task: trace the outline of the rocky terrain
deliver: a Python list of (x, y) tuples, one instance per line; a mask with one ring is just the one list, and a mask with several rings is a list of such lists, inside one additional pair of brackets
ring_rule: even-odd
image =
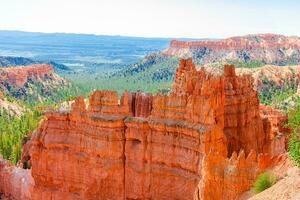
[[(236, 68), (253, 69), (267, 66), (271, 72), (270, 65), (283, 66), (300, 65), (300, 39), (297, 37), (289, 37), (281, 35), (269, 34), (259, 34), (257, 35), (248, 35), (219, 40), (187, 41), (172, 41), (169, 47), (160, 52), (149, 54), (137, 63), (130, 65), (125, 68), (113, 73), (106, 79), (99, 76), (99, 80), (96, 80), (95, 84), (101, 85), (100, 88), (109, 88), (120, 92), (125, 86), (130, 90), (134, 91), (139, 90), (150, 92), (155, 92), (161, 89), (169, 88), (175, 77), (175, 72), (180, 58), (193, 58), (194, 63), (198, 66), (202, 67), (211, 68), (223, 71), (224, 64), (234, 64)], [(276, 73), (279, 72), (277, 68)]]
[[(203, 68), (197, 71), (191, 59), (179, 61), (172, 93), (166, 95), (125, 92), (119, 100), (115, 91), (95, 91), (90, 97), (87, 105), (83, 97), (77, 98), (70, 111), (48, 111), (42, 124), (24, 147), (22, 161), (31, 163), (32, 169), (28, 170), (11, 167), (4, 161), (0, 162), (0, 193), (18, 199), (26, 200), (33, 199), (39, 200), (78, 199), (147, 199), (214, 200), (218, 199), (229, 200), (236, 199), (249, 190), (258, 174), (267, 169), (272, 168), (286, 155), (286, 135), (289, 131), (283, 125), (288, 117), (271, 108), (259, 105), (258, 94), (253, 88), (254, 80), (250, 75), (237, 76), (233, 65), (225, 65), (223, 75), (212, 75)], [(22, 176), (22, 184), (15, 186)]]
[(271, 105), (275, 108), (279, 109), (283, 111), (286, 111), (295, 107), (296, 103), (300, 100), (299, 92), (300, 92), (300, 65), (294, 66), (279, 66), (267, 65), (262, 67), (249, 69), (239, 68), (237, 71), (238, 74), (250, 74), (254, 79), (254, 87), (260, 94), (260, 98), (262, 103)]
[(284, 65), (293, 63), (295, 64), (300, 62), (299, 58), (300, 52), (300, 37), (289, 37), (281, 35), (269, 34), (258, 34), (256, 35), (249, 35), (236, 37), (220, 40), (191, 41), (177, 41), (175, 40), (171, 41), (170, 47), (163, 51), (163, 54), (169, 56), (188, 57), (192, 57), (198, 64), (202, 64), (226, 61), (240, 61), (244, 62), (255, 61), (259, 61), (265, 64)]
[(35, 65), (27, 66), (0, 68), (0, 90), (4, 93), (8, 94), (16, 98), (24, 100), (33, 101), (43, 101), (59, 90), (70, 87), (70, 83), (56, 74), (54, 71), (52, 66), (47, 64), (33, 64)]
[(289, 83), (293, 84), (298, 85), (300, 78), (300, 65), (294, 66), (282, 66), (266, 65), (262, 67), (248, 69), (246, 68), (241, 68), (237, 69), (237, 74), (242, 75), (246, 74), (250, 74), (254, 79), (254, 85), (256, 89), (261, 90), (265, 81), (272, 82), (272, 84), (278, 87), (283, 87), (284, 84)]
[(300, 199), (300, 172), (299, 168), (295, 167), (291, 168), (287, 171), (285, 176), (281, 179), (273, 186), (262, 192), (250, 198), (249, 200), (279, 200), (288, 199), (295, 200)]
[(23, 105), (17, 104), (19, 103), (9, 101), (0, 90), (0, 113), (5, 112), (12, 116), (21, 116), (26, 110), (26, 109)]
[[(0, 156), (0, 183), (1, 187), (0, 192), (0, 199), (3, 200), (27, 200), (31, 199), (31, 194), (32, 190), (30, 189), (34, 186), (34, 181), (31, 175), (31, 171), (29, 170), (25, 170), (21, 168), (13, 166), (12, 164), (5, 160)], [(2, 193), (6, 194), (8, 195), (2, 195), (4, 194)]]
[[(300, 65), (290, 66), (284, 66), (266, 65), (262, 67), (250, 68), (237, 68), (235, 72), (239, 75), (251, 75), (254, 80), (254, 89), (260, 93), (261, 99), (261, 103), (268, 103), (277, 108), (281, 110), (286, 110), (293, 107), (295, 102), (299, 99), (300, 89)], [(211, 73), (218, 74), (223, 74), (223, 69), (219, 66), (217, 67), (206, 67), (206, 70)], [(276, 97), (277, 94), (280, 98), (280, 99), (269, 102), (262, 99), (263, 98), (268, 98), (270, 99)], [(199, 65), (198, 68), (202, 68)]]

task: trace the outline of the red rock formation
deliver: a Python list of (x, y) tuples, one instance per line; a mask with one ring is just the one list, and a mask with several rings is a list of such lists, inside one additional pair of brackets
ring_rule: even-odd
[[(236, 76), (234, 66), (225, 65), (224, 69), (225, 83), (225, 123), (224, 132), (227, 137), (228, 141), (228, 151), (230, 156), (234, 151), (238, 152), (243, 148), (246, 154), (248, 154), (252, 148), (259, 152), (263, 152), (263, 148), (266, 138), (267, 133), (264, 133), (263, 126), (263, 122), (260, 117), (259, 112), (259, 101), (257, 92), (253, 90), (253, 80), (251, 76)], [(254, 136), (256, 139), (252, 140)]]
[[(223, 112), (217, 113), (214, 115), (219, 116), (219, 121), (224, 121), (224, 132), (228, 141), (228, 155), (231, 155), (234, 151), (238, 152), (243, 149), (247, 155), (251, 149), (255, 150), (259, 153), (268, 153), (272, 155), (277, 155), (277, 153), (272, 151), (268, 145), (274, 145), (272, 135), (276, 132), (283, 132), (287, 130), (281, 130), (274, 128), (285, 122), (286, 116), (281, 115), (280, 112), (274, 110), (269, 112), (265, 111), (265, 114), (261, 116), (259, 104), (258, 94), (253, 88), (253, 79), (250, 75), (236, 76), (234, 66), (225, 65), (224, 70), (224, 76), (221, 80), (222, 84), (214, 84), (214, 78), (207, 78), (213, 75), (206, 74), (203, 68), (198, 71), (197, 72), (191, 59), (186, 60), (181, 60), (179, 67), (176, 72), (174, 91), (180, 94), (186, 94), (195, 95), (197, 90), (206, 93), (210, 96), (219, 91), (220, 91), (219, 95), (223, 96), (224, 105)], [(269, 126), (277, 130), (267, 129), (267, 123), (271, 123)], [(278, 123), (274, 123), (274, 118), (278, 118)], [(280, 145), (276, 148), (284, 148), (284, 146)], [(202, 111), (196, 111), (200, 113)]]
[(29, 170), (22, 169), (14, 166), (0, 157), (0, 196), (4, 194), (4, 197), (8, 197), (13, 199), (22, 200), (31, 200), (32, 198), (32, 191), (34, 183), (34, 179), (33, 181), (31, 174), (31, 171)]
[[(217, 122), (214, 115), (221, 106), (214, 102), (222, 102), (222, 97), (219, 93), (209, 94), (196, 94), (192, 97), (178, 95), (164, 96), (158, 95), (153, 98), (151, 117), (145, 118), (140, 116), (149, 114), (149, 104), (145, 103), (137, 97), (143, 96), (144, 102), (149, 102), (151, 98), (146, 95), (125, 93), (119, 104), (116, 92), (106, 91), (97, 91), (90, 98), (88, 110), (82, 98), (77, 99), (70, 114), (46, 113), (46, 119), (39, 131), (34, 136), (31, 152), (32, 174), (36, 183), (34, 190), (34, 200), (48, 197), (54, 199), (62, 198), (69, 199), (89, 199), (93, 198), (106, 199), (172, 199), (176, 198), (183, 199), (191, 199), (201, 176), (199, 166), (204, 155), (211, 148), (226, 156), (226, 139), (222, 132), (222, 121)], [(204, 115), (199, 115), (195, 110), (202, 110)], [(218, 78), (215, 83), (220, 85), (222, 79)], [(137, 114), (137, 110), (145, 111)]]
[(251, 49), (268, 48), (266, 49), (275, 48), (300, 48), (300, 41), (295, 37), (286, 37), (281, 35), (267, 34), (259, 34), (257, 35), (253, 35), (234, 37), (222, 40), (214, 40), (192, 41), (182, 41), (172, 40), (170, 44), (170, 48), (204, 48), (202, 47), (219, 50), (224, 49), (233, 49), (238, 50), (247, 49)]
[(292, 131), (288, 128), (284, 126), (287, 122), (288, 118), (288, 115), (281, 112), (268, 106), (266, 106), (260, 105), (260, 115), (263, 120), (263, 122), (264, 132), (269, 133), (267, 136), (265, 143), (263, 146), (263, 152), (269, 153), (270, 154), (277, 155), (285, 153), (285, 152), (287, 148), (287, 141), (285, 136)]
[(22, 87), (30, 78), (34, 78), (36, 79), (43, 78), (48, 75), (52, 74), (54, 72), (52, 66), (47, 64), (35, 64), (37, 65), (33, 65), (24, 67), (19, 67), (1, 68), (0, 71), (0, 81), (3, 82), (7, 82), (11, 85), (18, 87)]
[[(261, 118), (258, 104), (257, 93), (252, 89), (253, 79), (248, 76), (237, 77), (233, 66), (226, 66), (224, 76), (214, 76), (208, 73), (203, 69), (197, 71), (191, 59), (181, 61), (176, 73), (176, 77), (173, 92), (166, 96), (159, 94), (154, 96), (145, 94), (125, 92), (119, 101), (116, 91), (96, 91), (90, 96), (88, 107), (81, 96), (73, 103), (71, 112), (48, 112), (41, 126), (32, 137), (31, 141), (26, 147), (30, 154), (22, 157), (29, 159), (32, 165), (32, 174), (35, 184), (32, 196), (33, 200), (82, 199), (174, 199), (187, 200), (192, 199), (197, 188), (195, 199), (233, 199), (249, 188), (259, 171), (267, 167), (272, 163), (272, 159), (266, 155), (257, 160), (256, 153), (267, 153), (275, 155), (280, 154), (282, 149), (268, 147), (271, 134), (275, 134), (278, 123), (270, 123), (266, 125), (266, 119)], [(269, 116), (271, 112), (265, 112), (265, 116)], [(241, 152), (238, 157), (234, 151)], [(226, 157), (232, 153), (231, 159)], [(249, 155), (245, 157), (244, 151)]]
[(246, 157), (244, 151), (240, 151), (238, 155), (235, 151), (230, 158), (226, 158), (216, 153), (211, 152), (205, 156), (202, 165), (202, 172), (203, 176), (199, 184), (194, 196), (194, 200), (214, 200), (218, 199), (227, 200), (231, 200), (238, 199), (239, 196), (251, 188), (256, 178), (260, 173), (269, 168), (274, 166), (274, 164), (285, 157), (285, 155), (281, 156), (281, 155), (272, 157), (268, 155), (261, 154), (257, 156), (256, 152), (252, 150)]
[(268, 85), (265, 83), (263, 83), (263, 81), (268, 82), (274, 87), (275, 86), (278, 88), (282, 88), (284, 85), (289, 84), (296, 84), (296, 86), (299, 82), (300, 76), (300, 65), (290, 66), (281, 66), (267, 65), (262, 67), (256, 68), (240, 68), (236, 70), (238, 75), (247, 75), (245, 74), (251, 75), (254, 79), (254, 86), (256, 90), (260, 91), (263, 89), (267, 90)]
[(131, 102), (130, 109), (134, 117), (147, 117), (151, 114), (153, 97), (152, 94), (138, 93), (131, 93)]
[(55, 73), (52, 66), (47, 64), (37, 64), (24, 67), (14, 67), (4, 68), (0, 69), (0, 90), (7, 94), (23, 100), (30, 101), (35, 100), (41, 102), (48, 100), (55, 92), (67, 89), (71, 86), (71, 83), (66, 80)]
[(293, 62), (300, 63), (299, 55), (300, 43), (300, 37), (289, 37), (281, 35), (267, 34), (257, 34), (255, 35), (250, 35), (235, 37), (219, 40), (184, 41), (177, 41), (175, 40), (171, 41), (170, 46), (161, 53), (162, 56), (175, 56), (181, 58), (193, 57), (197, 63), (202, 65), (216, 63), (228, 63), (228, 61), (247, 62), (255, 62), (259, 61), (266, 64), (285, 65), (292, 61)]

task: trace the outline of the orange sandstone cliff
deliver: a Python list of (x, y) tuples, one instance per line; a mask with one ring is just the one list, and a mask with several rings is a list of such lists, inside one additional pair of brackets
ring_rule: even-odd
[[(116, 91), (96, 91), (90, 96), (88, 106), (82, 97), (77, 98), (69, 112), (47, 112), (41, 126), (33, 135), (27, 147), (29, 153), (25, 156), (32, 165), (31, 173), (34, 180), (34, 185), (30, 190), (31, 198), (35, 200), (102, 199), (169, 199), (192, 200), (235, 199), (250, 188), (257, 175), (268, 167), (272, 165), (272, 161), (285, 152), (285, 144), (284, 129), (280, 128), (281, 122), (286, 117), (266, 107), (264, 113), (259, 106), (257, 94), (253, 89), (253, 79), (249, 76), (236, 76), (234, 66), (225, 66), (225, 72), (223, 76), (215, 76), (208, 73), (203, 69), (197, 71), (191, 59), (181, 61), (176, 73), (173, 93), (166, 95), (158, 94), (153, 96), (149, 94), (125, 92), (119, 101)], [(9, 190), (2, 191), (3, 186), (0, 181), (0, 191), (7, 195), (11, 194)], [(268, 114), (274, 116), (269, 119)], [(7, 175), (4, 179), (11, 179)], [(0, 175), (4, 173), (0, 170)]]
[(55, 73), (52, 66), (48, 64), (33, 64), (35, 65), (14, 67), (2, 68), (0, 70), (0, 91), (20, 99), (32, 101), (33, 98), (38, 101), (42, 101), (47, 100), (55, 93), (60, 90), (70, 87), (70, 83), (66, 80)]
[(290, 66), (282, 66), (266, 65), (266, 66), (254, 68), (250, 69), (251, 68), (241, 68), (237, 69), (237, 74), (241, 75), (246, 74), (250, 74), (254, 79), (254, 87), (258, 90), (263, 90), (265, 86), (266, 87), (268, 86), (267, 83), (263, 83), (263, 81), (268, 82), (274, 86), (278, 88), (282, 88), (285, 84), (295, 84), (296, 86), (299, 84), (300, 76), (300, 65)]
[(1, 68), (0, 71), (0, 81), (2, 82), (6, 82), (12, 86), (21, 87), (28, 81), (28, 79), (34, 78), (38, 79), (38, 78), (42, 79), (46, 77), (46, 76), (50, 76), (54, 71), (52, 66), (47, 64), (36, 64), (31, 66), (23, 67), (17, 67)]
[(287, 37), (282, 35), (270, 34), (259, 34), (255, 35), (238, 36), (229, 38), (221, 40), (214, 40), (192, 41), (179, 41), (175, 40), (171, 41), (170, 48), (199, 48), (204, 47), (212, 49), (234, 49), (238, 50), (245, 49), (254, 49), (263, 48), (267, 49), (288, 48), (286, 49), (293, 48), (300, 48), (300, 43), (299, 38), (294, 36), (292, 37)]
[(34, 181), (31, 174), (31, 171), (16, 167), (11, 164), (7, 161), (5, 161), (1, 156), (0, 158), (0, 199), (2, 199), (2, 194), (9, 199), (26, 200), (31, 200), (32, 196)]
[(187, 41), (179, 41), (175, 40), (171, 41), (170, 46), (162, 52), (163, 55), (170, 56), (176, 56), (181, 58), (192, 57), (197, 64), (202, 64), (221, 63), (230, 61), (255, 62), (259, 61), (265, 64), (283, 65), (287, 65), (291, 63), (298, 64), (300, 63), (299, 55), (300, 43), (300, 38), (295, 36), (288, 36), (272, 34), (255, 34), (251, 35), (240, 36), (217, 40)]

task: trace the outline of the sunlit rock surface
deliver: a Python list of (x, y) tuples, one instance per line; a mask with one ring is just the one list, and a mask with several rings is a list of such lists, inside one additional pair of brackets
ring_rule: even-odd
[(1, 198), (1, 194), (7, 198), (9, 199), (26, 200), (31, 200), (32, 198), (33, 191), (34, 181), (31, 174), (31, 170), (27, 170), (17, 167), (13, 166), (12, 164), (0, 157), (0, 200)]
[(162, 52), (163, 55), (170, 56), (176, 56), (182, 58), (192, 57), (194, 59), (200, 64), (209, 64), (217, 62), (226, 63), (227, 61), (256, 62), (261, 62), (266, 64), (281, 65), (288, 65), (292, 63), (296, 64), (300, 64), (300, 38), (295, 36), (288, 37), (283, 35), (269, 34), (255, 34), (251, 35), (247, 35), (217, 40), (216, 39), (196, 41), (181, 41), (175, 40), (171, 41), (170, 46)]
[(22, 157), (29, 159), (32, 166), (31, 172), (35, 183), (30, 197), (35, 200), (82, 199), (178, 199), (182, 200), (219, 199), (234, 199), (249, 189), (254, 180), (259, 173), (269, 167), (280, 154), (285, 152), (284, 134), (280, 134), (280, 122), (274, 122), (275, 117), (281, 120), (284, 116), (268, 110), (261, 114), (257, 93), (253, 89), (253, 79), (249, 76), (236, 76), (234, 66), (225, 66), (225, 73), (221, 76), (216, 76), (208, 73), (203, 69), (197, 71), (191, 59), (181, 61), (176, 73), (173, 93), (166, 95), (158, 94), (154, 96), (149, 94), (125, 92), (119, 100), (115, 91), (96, 91), (88, 98), (90, 103), (86, 104), (83, 97), (77, 98), (70, 112), (46, 112), (44, 122), (33, 135), (30, 142), (26, 146), (28, 155)]

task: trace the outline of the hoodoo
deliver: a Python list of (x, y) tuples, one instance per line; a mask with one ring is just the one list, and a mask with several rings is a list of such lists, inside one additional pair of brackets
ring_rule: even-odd
[[(44, 121), (27, 145), (29, 152), (28, 158), (32, 166), (31, 172), (35, 183), (24, 192), (31, 192), (31, 199), (41, 200), (107, 199), (147, 199), (214, 200), (218, 199), (229, 200), (235, 199), (245, 191), (249, 189), (257, 175), (271, 165), (273, 160), (280, 159), (282, 153), (285, 153), (285, 139), (281, 122), (285, 120), (285, 116), (268, 108), (260, 108), (257, 92), (253, 90), (253, 79), (249, 76), (236, 76), (234, 66), (226, 65), (224, 69), (224, 75), (217, 76), (207, 73), (204, 68), (198, 72), (191, 59), (181, 60), (176, 75), (173, 91), (168, 95), (158, 94), (154, 96), (149, 94), (125, 92), (119, 101), (116, 91), (96, 91), (90, 96), (88, 106), (82, 97), (77, 98), (69, 112), (46, 112)], [(20, 199), (20, 194), (4, 189), (0, 184), (0, 191), (6, 195)], [(0, 177), (3, 177), (3, 170), (0, 166)]]

